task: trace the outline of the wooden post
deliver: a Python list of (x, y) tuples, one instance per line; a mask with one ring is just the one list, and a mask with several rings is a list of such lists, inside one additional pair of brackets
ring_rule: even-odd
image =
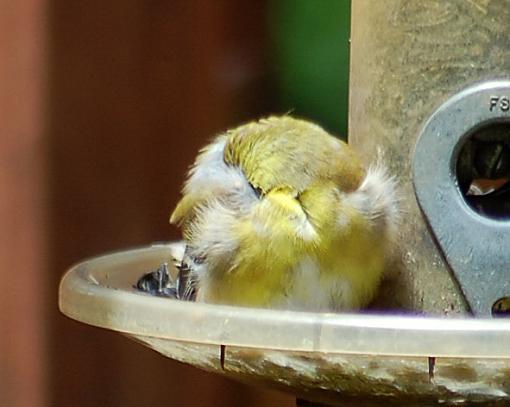
[(46, 41), (45, 12), (46, 2), (42, 0), (2, 1), (0, 7), (0, 268), (0, 405), (15, 407), (43, 406), (46, 398), (45, 349), (46, 340), (45, 307), (45, 295), (47, 291), (45, 229), (46, 181), (44, 108), (46, 65)]

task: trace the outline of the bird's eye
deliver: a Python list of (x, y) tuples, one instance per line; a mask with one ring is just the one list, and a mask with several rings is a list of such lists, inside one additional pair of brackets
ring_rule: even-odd
[(254, 192), (258, 199), (260, 199), (262, 195), (263, 197), (263, 192), (261, 188), (257, 187), (250, 183), (249, 184), (251, 188)]

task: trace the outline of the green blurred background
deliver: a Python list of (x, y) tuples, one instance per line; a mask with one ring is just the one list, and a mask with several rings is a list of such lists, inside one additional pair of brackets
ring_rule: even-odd
[(306, 117), (318, 122), (336, 134), (346, 138), (347, 133), (348, 103), (350, 8), (350, 0), (281, 0), (269, 3), (268, 13), (274, 48), (274, 66), (276, 70), (282, 106), (297, 115)]

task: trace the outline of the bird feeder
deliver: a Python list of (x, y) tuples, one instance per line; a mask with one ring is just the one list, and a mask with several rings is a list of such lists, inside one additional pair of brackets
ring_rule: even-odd
[(76, 320), (122, 333), (170, 358), (241, 381), (274, 387), (295, 394), (302, 405), (380, 406), (385, 405), (425, 406), (436, 405), (496, 405), (510, 403), (510, 319), (494, 318), (510, 299), (510, 217), (508, 191), (497, 189), (509, 180), (510, 116), (510, 10), (508, 0), (387, 1), (355, 0), (352, 4), (352, 32), (349, 142), (369, 160), (380, 153), (401, 184), (403, 217), (398, 246), (398, 254), (374, 307), (386, 312), (350, 314), (316, 313), (254, 309), (187, 302), (142, 294), (133, 288), (139, 276), (169, 260), (172, 244), (156, 245), (94, 258), (72, 267), (61, 281), (59, 306), (63, 313)]

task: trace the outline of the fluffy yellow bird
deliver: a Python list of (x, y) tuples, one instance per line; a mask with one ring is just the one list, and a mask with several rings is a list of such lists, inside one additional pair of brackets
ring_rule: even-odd
[(182, 260), (179, 264), (178, 294), (180, 298), (213, 303), (255, 307), (318, 311), (354, 310), (367, 305), (375, 294), (383, 273), (385, 258), (396, 230), (398, 214), (395, 182), (379, 164), (365, 170), (356, 153), (345, 143), (330, 135), (317, 125), (287, 116), (271, 117), (243, 125), (219, 136), (201, 151), (190, 171), (183, 190), (183, 196), (172, 213), (170, 222), (181, 226), (186, 247)]

